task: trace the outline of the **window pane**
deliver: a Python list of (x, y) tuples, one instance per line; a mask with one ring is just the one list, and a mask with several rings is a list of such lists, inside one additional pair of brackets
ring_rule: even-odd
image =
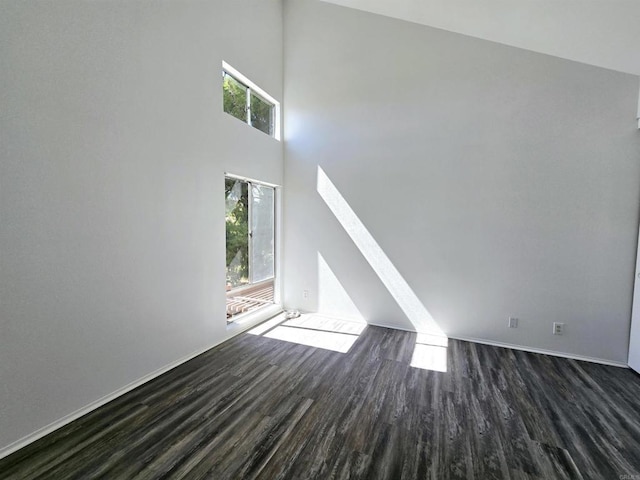
[(226, 279), (228, 288), (234, 288), (249, 282), (249, 269), (248, 264), (249, 260), (248, 199), (248, 183), (237, 180), (225, 178), (226, 232)]
[(247, 121), (247, 87), (240, 83), (228, 74), (224, 73), (223, 84), (223, 107), (224, 111), (241, 120), (246, 123)]
[(252, 193), (251, 210), (251, 282), (254, 283), (273, 278), (274, 276), (274, 212), (275, 192), (274, 188), (255, 184), (251, 184)]
[(273, 110), (274, 106), (261, 98), (252, 92), (250, 96), (251, 125), (269, 135), (273, 135)]

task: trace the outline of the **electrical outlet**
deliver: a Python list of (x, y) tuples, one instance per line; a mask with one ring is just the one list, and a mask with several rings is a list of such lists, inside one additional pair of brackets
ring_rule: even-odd
[(565, 323), (555, 322), (553, 324), (553, 334), (556, 335), (561, 335), (564, 333)]
[(304, 299), (308, 299), (309, 297), (309, 290), (305, 289), (304, 291), (303, 289), (303, 297)]
[(509, 317), (508, 322), (508, 327), (511, 328), (517, 328), (518, 326), (518, 318), (513, 317)]

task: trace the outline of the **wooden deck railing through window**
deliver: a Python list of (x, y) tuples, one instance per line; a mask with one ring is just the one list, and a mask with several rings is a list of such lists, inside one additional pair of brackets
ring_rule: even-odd
[(228, 322), (232, 321), (234, 316), (254, 310), (266, 305), (274, 303), (274, 284), (273, 279), (263, 282), (230, 290), (227, 294), (226, 309)]

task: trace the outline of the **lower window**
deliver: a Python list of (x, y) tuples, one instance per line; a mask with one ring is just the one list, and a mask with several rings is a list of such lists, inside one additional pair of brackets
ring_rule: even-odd
[(249, 312), (274, 303), (275, 271), (275, 188), (258, 182), (227, 176), (225, 180), (226, 232), (226, 303), (227, 321), (232, 323), (237, 315)]

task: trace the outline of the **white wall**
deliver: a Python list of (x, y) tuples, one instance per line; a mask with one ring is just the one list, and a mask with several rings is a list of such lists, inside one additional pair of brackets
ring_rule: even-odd
[(0, 2), (0, 220), (0, 449), (160, 368), (227, 338), (224, 299), (224, 171), (282, 184), (282, 144), (222, 112), (221, 65), (223, 58), (281, 101), (282, 93), (282, 6), (279, 0), (205, 1), (61, 1)]
[[(323, 273), (329, 269), (353, 301), (344, 316), (361, 314), (369, 323), (412, 329), (413, 325), (317, 192), (318, 165), (326, 173), (408, 285), (447, 334), (620, 362), (626, 362), (638, 217), (640, 137), (635, 122), (639, 78), (321, 2), (298, 0), (285, 2), (285, 301), (286, 306), (314, 311), (318, 308)], [(565, 336), (551, 335), (553, 321), (566, 322)], [(509, 315), (521, 319), (518, 329), (507, 329)]]

